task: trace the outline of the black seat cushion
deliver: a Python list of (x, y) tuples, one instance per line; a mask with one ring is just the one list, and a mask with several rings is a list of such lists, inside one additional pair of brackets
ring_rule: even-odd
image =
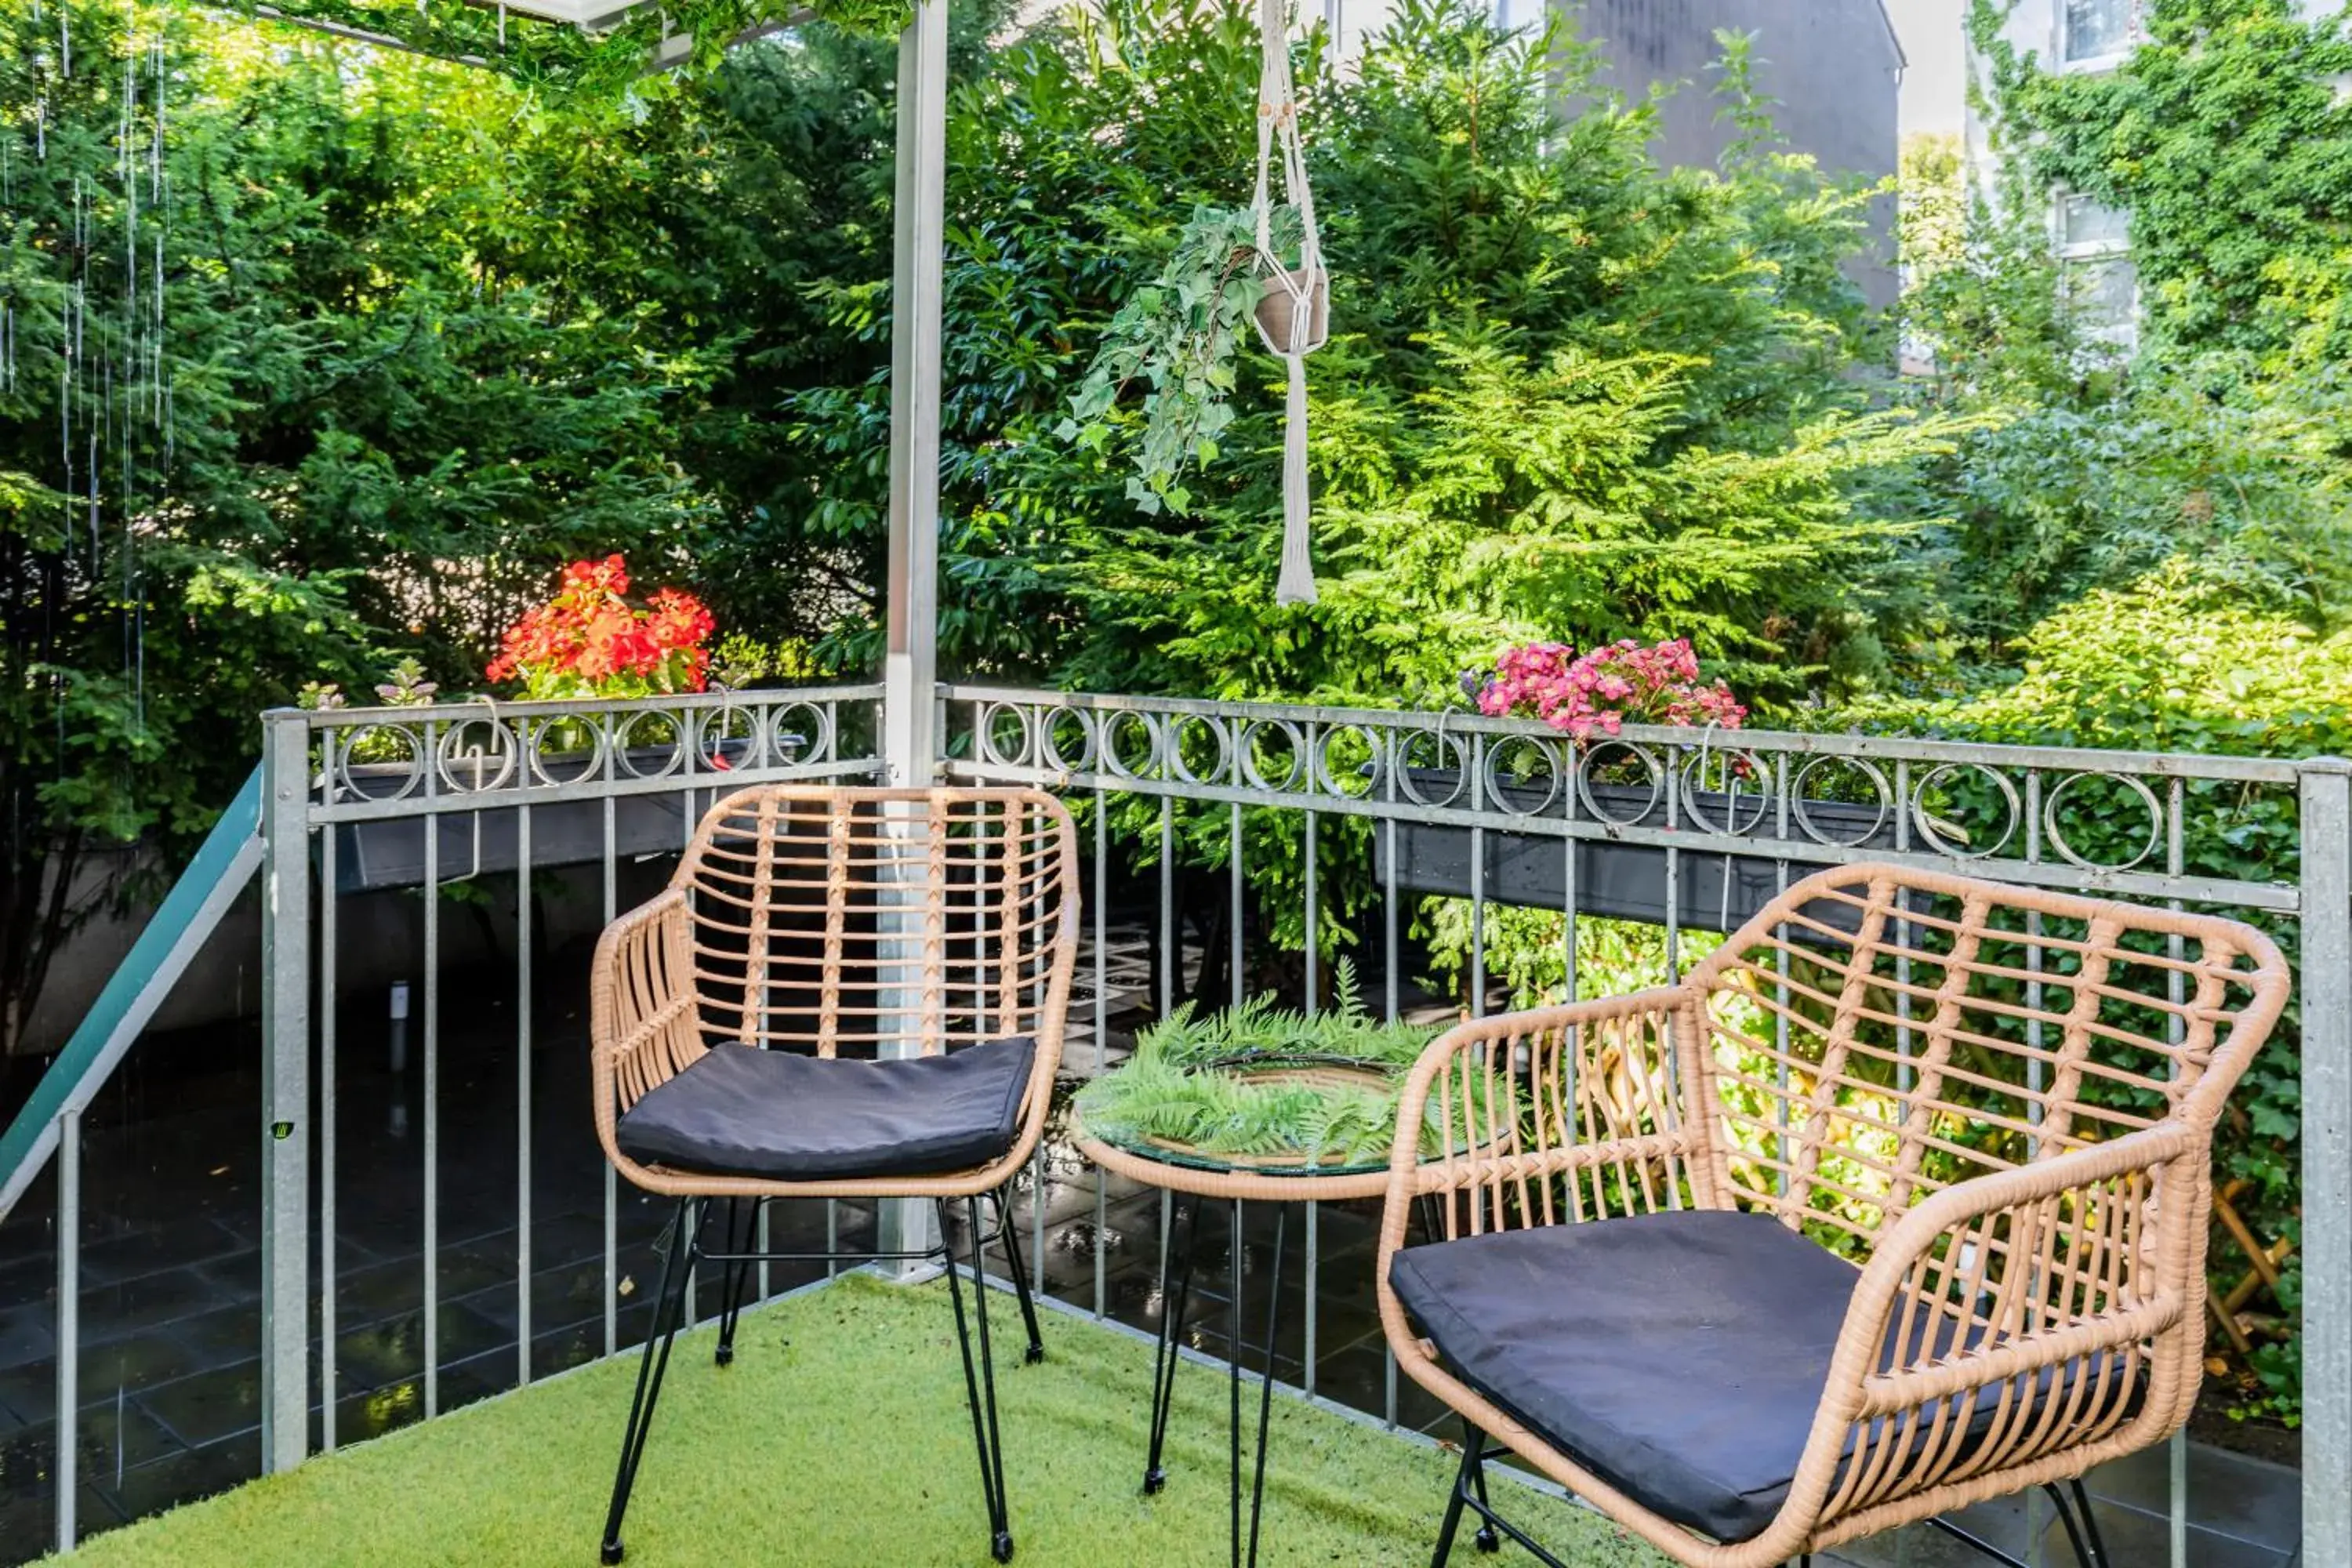
[(689, 1067), (646, 1094), (617, 1121), (619, 1150), (636, 1162), (694, 1173), (811, 1181), (929, 1174), (981, 1166), (1005, 1154), (1013, 1143), (1034, 1058), (1034, 1041), (1024, 1037), (983, 1043), (942, 1056), (874, 1061), (828, 1059), (730, 1044), (716, 1046)]
[[(1761, 1533), (1784, 1503), (1827, 1383), (1829, 1366), (1859, 1270), (1767, 1215), (1672, 1210), (1644, 1216), (1484, 1235), (1401, 1250), (1390, 1267), (1394, 1290), (1453, 1373), (1579, 1464), (1656, 1512), (1725, 1542)], [(2020, 1380), (2018, 1392), (2036, 1404), (2073, 1387), (2080, 1363), (2055, 1378), (2048, 1370)], [(1955, 1396), (1955, 1411), (1978, 1436), (1990, 1429), (1998, 1403), (1990, 1397)], [(2129, 1383), (2111, 1357), (2094, 1405)]]

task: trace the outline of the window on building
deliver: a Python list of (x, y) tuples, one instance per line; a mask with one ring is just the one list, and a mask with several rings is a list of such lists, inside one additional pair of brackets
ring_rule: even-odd
[(2058, 196), (2055, 226), (2066, 305), (2088, 341), (2126, 353), (2137, 344), (2137, 273), (2130, 254), (2128, 214), (2085, 196), (2063, 192)]
[(2130, 46), (2134, 0), (2062, 0), (2060, 50), (2063, 62), (2076, 64), (2105, 60), (2126, 53)]
[(2129, 248), (2128, 216), (2123, 211), (2082, 195), (2069, 194), (2062, 195), (2060, 211), (2060, 243), (2070, 254), (2085, 250), (2116, 250)]
[(2136, 266), (2128, 257), (2068, 263), (2064, 274), (2068, 304), (2087, 341), (2123, 353), (2129, 353), (2137, 342), (2137, 289)]

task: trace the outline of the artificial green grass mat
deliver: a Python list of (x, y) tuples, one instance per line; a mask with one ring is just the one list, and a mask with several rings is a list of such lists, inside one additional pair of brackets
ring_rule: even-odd
[[(908, 1289), (854, 1276), (744, 1316), (731, 1367), (713, 1366), (713, 1329), (680, 1336), (625, 1530), (629, 1568), (842, 1564), (856, 1568), (988, 1567), (987, 1531), (956, 1338), (943, 1283)], [(632, 1353), (470, 1407), (90, 1540), (68, 1563), (203, 1568), (593, 1563), (638, 1358)], [(1023, 1366), (1017, 1310), (999, 1294), (990, 1312), (1018, 1568), (1207, 1567), (1227, 1562), (1225, 1377), (1190, 1364), (1179, 1375), (1164, 1492), (1140, 1496), (1151, 1352), (1148, 1344), (1069, 1315), (1044, 1313), (1047, 1361)], [(1424, 1565), (1454, 1465), (1451, 1457), (1276, 1394), (1260, 1560), (1264, 1564)], [(1662, 1561), (1596, 1516), (1501, 1480), (1513, 1517), (1579, 1568), (1649, 1568)], [(1454, 1562), (1498, 1563), (1475, 1552), (1465, 1526)]]

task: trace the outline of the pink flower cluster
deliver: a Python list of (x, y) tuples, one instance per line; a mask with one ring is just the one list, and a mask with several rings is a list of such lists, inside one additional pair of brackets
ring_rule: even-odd
[(1595, 647), (1580, 656), (1566, 643), (1534, 643), (1506, 649), (1490, 673), (1475, 672), (1464, 680), (1481, 712), (1490, 717), (1536, 717), (1578, 740), (1617, 735), (1625, 722), (1688, 726), (1714, 723), (1727, 729), (1738, 728), (1748, 712), (1722, 681), (1701, 684), (1698, 660), (1687, 638), (1675, 638), (1647, 648), (1629, 638)]

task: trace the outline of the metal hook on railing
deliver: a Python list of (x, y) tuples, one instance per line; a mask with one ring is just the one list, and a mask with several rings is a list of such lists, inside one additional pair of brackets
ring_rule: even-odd
[(1720, 726), (1720, 721), (1711, 717), (1702, 730), (1697, 763), (1699, 779), (1704, 783), (1706, 766), (1710, 755), (1713, 734)]
[[(463, 877), (444, 880), (465, 881), (478, 878), (482, 872), (482, 808), (477, 807), (468, 813), (471, 821), (472, 867)], [(484, 789), (485, 746), (478, 742), (462, 755), (471, 762), (474, 774), (472, 793), (478, 799)], [(494, 734), (500, 721), (496, 700), (490, 694), (478, 694), (468, 700), (469, 703), (478, 702), (489, 710), (488, 722)], [(517, 760), (519, 772), (520, 759), (520, 740), (517, 741)]]
[[(1735, 856), (1727, 848), (1724, 853), (1718, 920), (1718, 928), (1728, 931), (1732, 889), (1736, 874)], [(1714, 734), (1722, 727), (1719, 719), (1710, 717), (1702, 731), (1696, 765), (1699, 788), (1704, 789)], [(1731, 764), (1726, 760), (1726, 816), (1723, 828), (1727, 836), (1738, 836), (1737, 781)]]

